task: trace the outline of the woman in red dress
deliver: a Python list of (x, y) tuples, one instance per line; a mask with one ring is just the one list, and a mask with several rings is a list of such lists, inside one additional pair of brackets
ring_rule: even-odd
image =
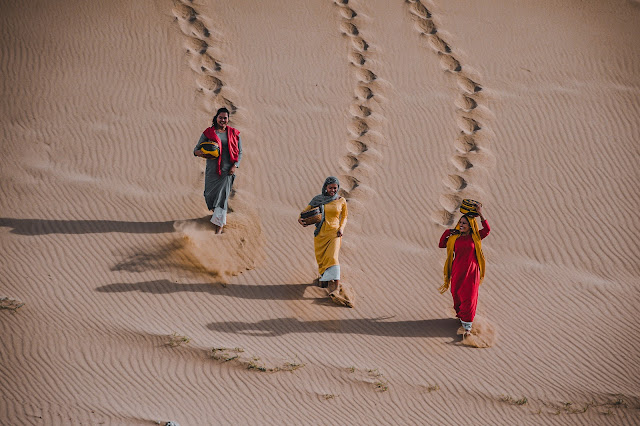
[(454, 229), (446, 229), (440, 239), (439, 248), (447, 248), (447, 259), (444, 266), (444, 283), (439, 290), (443, 294), (450, 286), (456, 313), (461, 322), (464, 329), (463, 339), (471, 334), (472, 323), (475, 316), (479, 287), (484, 277), (485, 261), (480, 241), (490, 233), (490, 228), (481, 211), (481, 206), (477, 207), (477, 213), (480, 218), (483, 228), (479, 231), (475, 217), (468, 215), (463, 215)]

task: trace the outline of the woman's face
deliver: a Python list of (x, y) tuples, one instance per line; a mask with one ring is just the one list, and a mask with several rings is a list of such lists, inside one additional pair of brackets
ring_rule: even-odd
[(470, 230), (470, 226), (469, 222), (467, 218), (463, 216), (460, 220), (459, 224), (460, 232), (463, 234), (467, 234)]
[(337, 193), (338, 187), (339, 186), (335, 183), (331, 183), (333, 184), (329, 184), (326, 188), (326, 191), (329, 196), (333, 196)]
[(218, 115), (216, 120), (219, 127), (225, 128), (227, 125), (229, 120), (229, 116), (228, 113), (224, 112), (223, 112), (219, 114)]

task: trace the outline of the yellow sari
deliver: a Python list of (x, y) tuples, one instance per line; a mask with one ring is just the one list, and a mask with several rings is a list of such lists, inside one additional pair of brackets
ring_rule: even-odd
[[(338, 231), (344, 232), (348, 214), (346, 198), (340, 197), (339, 198), (324, 205), (324, 222), (317, 236), (314, 237), (314, 248), (319, 274), (321, 275), (330, 267), (339, 264), (339, 252), (341, 245), (341, 237), (336, 236)], [(312, 208), (309, 204), (304, 211)]]

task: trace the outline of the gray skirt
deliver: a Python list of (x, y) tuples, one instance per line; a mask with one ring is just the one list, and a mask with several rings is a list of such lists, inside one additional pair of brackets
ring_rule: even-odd
[(217, 160), (207, 159), (207, 165), (205, 175), (205, 179), (204, 196), (208, 209), (213, 211), (217, 207), (226, 211), (228, 208), (228, 201), (235, 178), (235, 175), (229, 175), (228, 173), (231, 166), (230, 163), (227, 167), (223, 164), (221, 177), (217, 173)]

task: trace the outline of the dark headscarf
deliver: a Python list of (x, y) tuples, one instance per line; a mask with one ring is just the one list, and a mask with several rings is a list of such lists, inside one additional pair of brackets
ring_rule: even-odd
[[(316, 228), (314, 232), (314, 236), (318, 235), (322, 226), (324, 222), (324, 205), (333, 201), (339, 198), (339, 192), (340, 184), (338, 178), (331, 176), (327, 177), (323, 185), (321, 194), (315, 196), (308, 204), (313, 208), (320, 207), (321, 212), (322, 216), (322, 220), (316, 224)], [(332, 196), (328, 195), (327, 188), (331, 184), (338, 184), (338, 191)]]

